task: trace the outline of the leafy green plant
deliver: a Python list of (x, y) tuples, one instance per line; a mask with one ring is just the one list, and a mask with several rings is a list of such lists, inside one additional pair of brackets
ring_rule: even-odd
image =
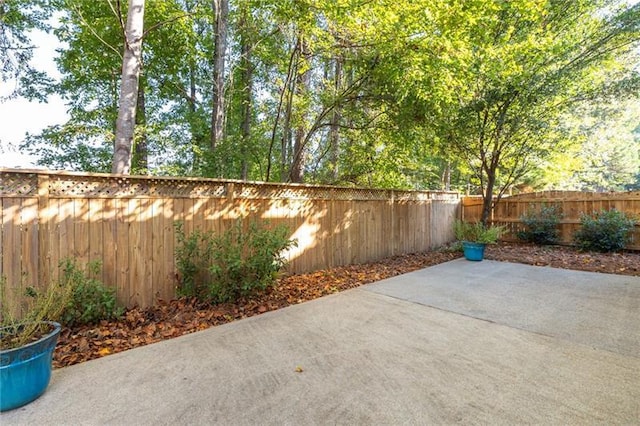
[(522, 240), (542, 245), (553, 244), (557, 243), (559, 238), (559, 231), (558, 227), (562, 214), (558, 205), (548, 205), (542, 204), (539, 211), (530, 208), (525, 214), (520, 217), (521, 222), (525, 225), (526, 229), (517, 233), (517, 237)]
[(288, 238), (289, 232), (287, 226), (278, 226), (270, 229), (254, 221), (246, 225), (240, 219), (221, 234), (205, 233), (196, 231), (186, 236), (180, 224), (176, 225), (178, 244), (176, 250), (176, 262), (180, 277), (179, 294), (189, 296), (212, 302), (223, 302), (236, 300), (241, 297), (248, 296), (255, 292), (263, 290), (274, 284), (278, 272), (286, 265), (286, 260), (282, 255), (283, 251), (296, 245), (295, 241)]
[(505, 226), (494, 226), (486, 227), (480, 222), (471, 223), (458, 220), (454, 224), (454, 231), (456, 238), (460, 241), (464, 241), (489, 244), (495, 243), (505, 231)]
[(574, 233), (574, 240), (579, 248), (583, 250), (592, 250), (604, 252), (618, 251), (624, 248), (630, 238), (631, 232), (635, 224), (635, 219), (616, 209), (603, 210), (592, 215), (583, 214), (581, 217), (581, 227)]
[(68, 326), (92, 323), (105, 319), (118, 318), (124, 310), (116, 304), (115, 290), (107, 287), (92, 277), (100, 273), (100, 262), (90, 262), (84, 270), (78, 266), (75, 259), (67, 258), (61, 261), (59, 265), (61, 272), (59, 283), (49, 285), (44, 289), (37, 289), (31, 286), (25, 287), (24, 296), (19, 301), (14, 298), (9, 298), (6, 278), (0, 279), (1, 325), (9, 331), (0, 334), (1, 349), (19, 347), (50, 331), (50, 326), (44, 321), (56, 321)]
[(61, 261), (59, 266), (61, 270), (60, 287), (71, 288), (71, 297), (60, 317), (60, 322), (68, 326), (95, 323), (101, 320), (108, 320), (118, 318), (123, 312), (123, 308), (117, 305), (115, 290), (106, 286), (101, 282), (93, 277), (98, 275), (101, 269), (101, 263), (97, 261), (90, 262), (85, 269), (80, 268), (75, 259), (67, 258)]
[(212, 256), (214, 241), (213, 234), (210, 232), (204, 233), (199, 230), (195, 230), (187, 236), (184, 231), (184, 224), (181, 222), (175, 222), (175, 227), (177, 243), (175, 250), (176, 266), (179, 273), (179, 280), (177, 290), (178, 297), (196, 297), (199, 299), (206, 299), (207, 289), (212, 275), (208, 271)]
[(210, 270), (213, 276), (210, 296), (212, 300), (221, 301), (235, 300), (240, 297), (249, 295), (257, 291), (261, 291), (274, 284), (278, 272), (286, 265), (286, 259), (281, 255), (282, 251), (296, 245), (296, 241), (288, 239), (289, 229), (285, 226), (279, 226), (272, 229), (264, 228), (256, 222), (250, 222), (245, 230), (242, 221), (238, 221), (218, 238), (214, 239), (213, 261)]

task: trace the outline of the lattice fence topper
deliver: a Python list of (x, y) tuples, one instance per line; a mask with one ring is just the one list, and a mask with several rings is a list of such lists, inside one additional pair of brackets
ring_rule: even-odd
[(0, 175), (0, 196), (36, 196), (38, 192), (38, 175), (33, 173), (23, 173), (1, 172)]
[(17, 197), (38, 196), (39, 178), (47, 178), (46, 195), (51, 197), (88, 198), (129, 198), (142, 197), (185, 198), (210, 198), (233, 197), (248, 199), (283, 199), (364, 201), (371, 200), (425, 201), (430, 200), (452, 200), (457, 201), (459, 197), (456, 193), (355, 188), (270, 183), (248, 182), (199, 178), (150, 177), (89, 174), (63, 172), (34, 172), (12, 170), (0, 172), (0, 195)]
[(79, 176), (57, 176), (50, 176), (49, 187), (49, 195), (60, 197), (104, 197), (108, 198), (129, 197), (158, 197), (173, 198), (196, 197), (225, 197), (227, 193), (227, 185), (222, 182), (214, 182), (160, 178), (128, 177), (117, 176), (109, 177)]

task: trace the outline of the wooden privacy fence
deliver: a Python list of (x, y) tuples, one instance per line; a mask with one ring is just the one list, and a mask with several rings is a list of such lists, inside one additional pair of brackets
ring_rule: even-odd
[[(615, 209), (640, 218), (640, 192), (600, 193), (569, 191), (546, 191), (505, 197), (494, 206), (491, 217), (491, 222), (495, 224), (506, 225), (510, 232), (502, 239), (509, 240), (517, 240), (517, 232), (524, 229), (520, 219), (528, 210), (539, 211), (542, 205), (557, 205), (563, 215), (559, 225), (560, 235), (560, 243), (565, 244), (573, 244), (573, 233), (580, 227), (580, 218), (582, 214), (590, 214), (604, 210)], [(462, 201), (462, 220), (474, 222), (480, 219), (482, 211), (482, 197), (464, 197)], [(636, 222), (631, 241), (627, 248), (640, 251), (640, 224)]]
[(197, 230), (220, 232), (240, 218), (267, 220), (273, 225), (286, 224), (299, 245), (288, 252), (289, 272), (300, 273), (342, 265), (374, 261), (388, 256), (426, 250), (453, 240), (452, 225), (459, 213), (460, 198), (456, 192), (415, 192), (247, 182), (184, 178), (140, 177), (5, 169), (0, 171), (0, 197), (2, 206), (0, 275), (6, 279), (11, 297), (19, 297), (28, 285), (41, 287), (57, 280), (59, 261), (72, 256), (81, 264), (98, 259), (102, 264), (102, 282), (116, 289), (119, 302), (129, 306), (150, 306), (159, 298), (167, 300), (175, 296), (176, 272), (174, 257), (175, 240), (174, 223), (182, 220), (187, 233)]

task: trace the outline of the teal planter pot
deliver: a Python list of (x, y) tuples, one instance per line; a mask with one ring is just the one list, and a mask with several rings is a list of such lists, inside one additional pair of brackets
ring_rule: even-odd
[[(6, 411), (20, 407), (36, 399), (43, 394), (49, 383), (51, 375), (53, 351), (56, 345), (61, 328), (60, 324), (53, 322), (46, 322), (51, 326), (52, 331), (38, 340), (18, 348), (0, 351), (0, 411)], [(9, 332), (13, 329), (8, 327), (0, 330), (1, 335)]]
[(469, 242), (463, 241), (463, 250), (464, 256), (467, 260), (474, 261), (482, 261), (484, 256), (484, 252), (486, 244), (484, 243), (479, 243)]

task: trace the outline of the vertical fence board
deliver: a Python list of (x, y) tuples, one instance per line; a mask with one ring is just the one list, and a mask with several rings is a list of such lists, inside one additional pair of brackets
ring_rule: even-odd
[[(88, 208), (88, 233), (89, 237), (88, 244), (88, 261), (99, 261), (102, 265), (104, 256), (104, 220), (103, 215), (107, 212), (106, 203), (107, 200), (97, 198), (87, 200)], [(99, 278), (103, 279), (103, 273)]]
[(117, 290), (117, 271), (119, 266), (117, 262), (117, 251), (125, 249), (122, 247), (118, 247), (118, 241), (117, 237), (118, 233), (117, 228), (118, 223), (117, 216), (118, 204), (119, 200), (115, 199), (105, 199), (102, 204), (103, 208), (102, 217), (102, 241), (96, 242), (102, 244), (102, 282), (106, 285)]
[(154, 252), (153, 225), (152, 221), (153, 215), (153, 204), (151, 199), (146, 198), (141, 200), (139, 208), (139, 213), (138, 222), (140, 225), (140, 251), (141, 255), (139, 260), (140, 266), (140, 280), (139, 284), (140, 306), (149, 306), (155, 304), (156, 298), (154, 295), (153, 282), (153, 266)]
[[(75, 255), (75, 233), (74, 224), (75, 220), (74, 215), (74, 203), (73, 199), (59, 199), (59, 212), (60, 218), (59, 227), (60, 231), (59, 248), (59, 259), (62, 260), (68, 258), (73, 258)], [(59, 270), (58, 265), (55, 266)]]
[(25, 285), (41, 288), (46, 284), (38, 281), (38, 264), (39, 254), (38, 231), (38, 200), (35, 198), (23, 198), (21, 209), (21, 249), (22, 247), (21, 258), (22, 268)]
[(81, 266), (89, 261), (90, 224), (91, 220), (89, 213), (89, 200), (79, 199), (73, 199), (73, 214), (74, 244), (75, 248), (73, 255)]
[(48, 235), (42, 236), (48, 240), (48, 251), (47, 255), (49, 258), (48, 267), (49, 283), (54, 283), (58, 281), (59, 277), (59, 265), (61, 260), (60, 251), (60, 243), (62, 239), (62, 234), (61, 219), (63, 215), (60, 205), (60, 201), (49, 197), (48, 206), (49, 212), (48, 214), (49, 218)]
[(164, 209), (163, 199), (151, 200), (150, 207), (152, 214), (149, 220), (151, 223), (151, 275), (149, 283), (150, 291), (152, 295), (152, 301), (159, 299), (166, 299), (165, 296), (162, 283), (167, 273), (166, 263), (164, 258), (165, 250), (165, 221), (162, 213)]
[(38, 260), (38, 277), (39, 283), (44, 284), (51, 282), (50, 272), (51, 268), (51, 242), (50, 238), (53, 215), (50, 207), (49, 192), (49, 176), (38, 176), (38, 223), (37, 238), (39, 247)]
[(175, 274), (174, 246), (175, 242), (174, 207), (174, 200), (170, 199), (163, 200), (162, 213), (158, 216), (162, 219), (163, 233), (163, 248), (162, 253), (159, 253), (159, 261), (164, 265), (156, 276), (158, 280), (154, 285), (159, 288), (157, 296), (164, 300), (169, 300), (175, 296), (174, 290), (176, 281)]
[(134, 306), (142, 306), (143, 295), (141, 294), (143, 291), (143, 263), (142, 241), (144, 237), (142, 234), (141, 211), (142, 199), (128, 199), (127, 216), (129, 220), (128, 224), (129, 228), (128, 234), (129, 238), (129, 274), (128, 278), (129, 286), (129, 305)]
[(21, 217), (20, 213), (21, 203), (21, 198), (2, 199), (3, 226), (2, 239), (3, 254), (2, 259), (2, 279), (6, 280), (4, 288), (8, 303), (7, 309), (16, 316), (21, 314), (20, 302), (21, 296), (24, 292), (20, 259), (21, 249), (21, 237), (20, 233), (21, 227)]
[(118, 302), (127, 306), (132, 306), (131, 301), (131, 294), (129, 277), (130, 273), (130, 258), (132, 255), (132, 249), (133, 245), (130, 241), (130, 228), (133, 218), (130, 217), (128, 205), (128, 199), (117, 199), (116, 211), (116, 285)]

